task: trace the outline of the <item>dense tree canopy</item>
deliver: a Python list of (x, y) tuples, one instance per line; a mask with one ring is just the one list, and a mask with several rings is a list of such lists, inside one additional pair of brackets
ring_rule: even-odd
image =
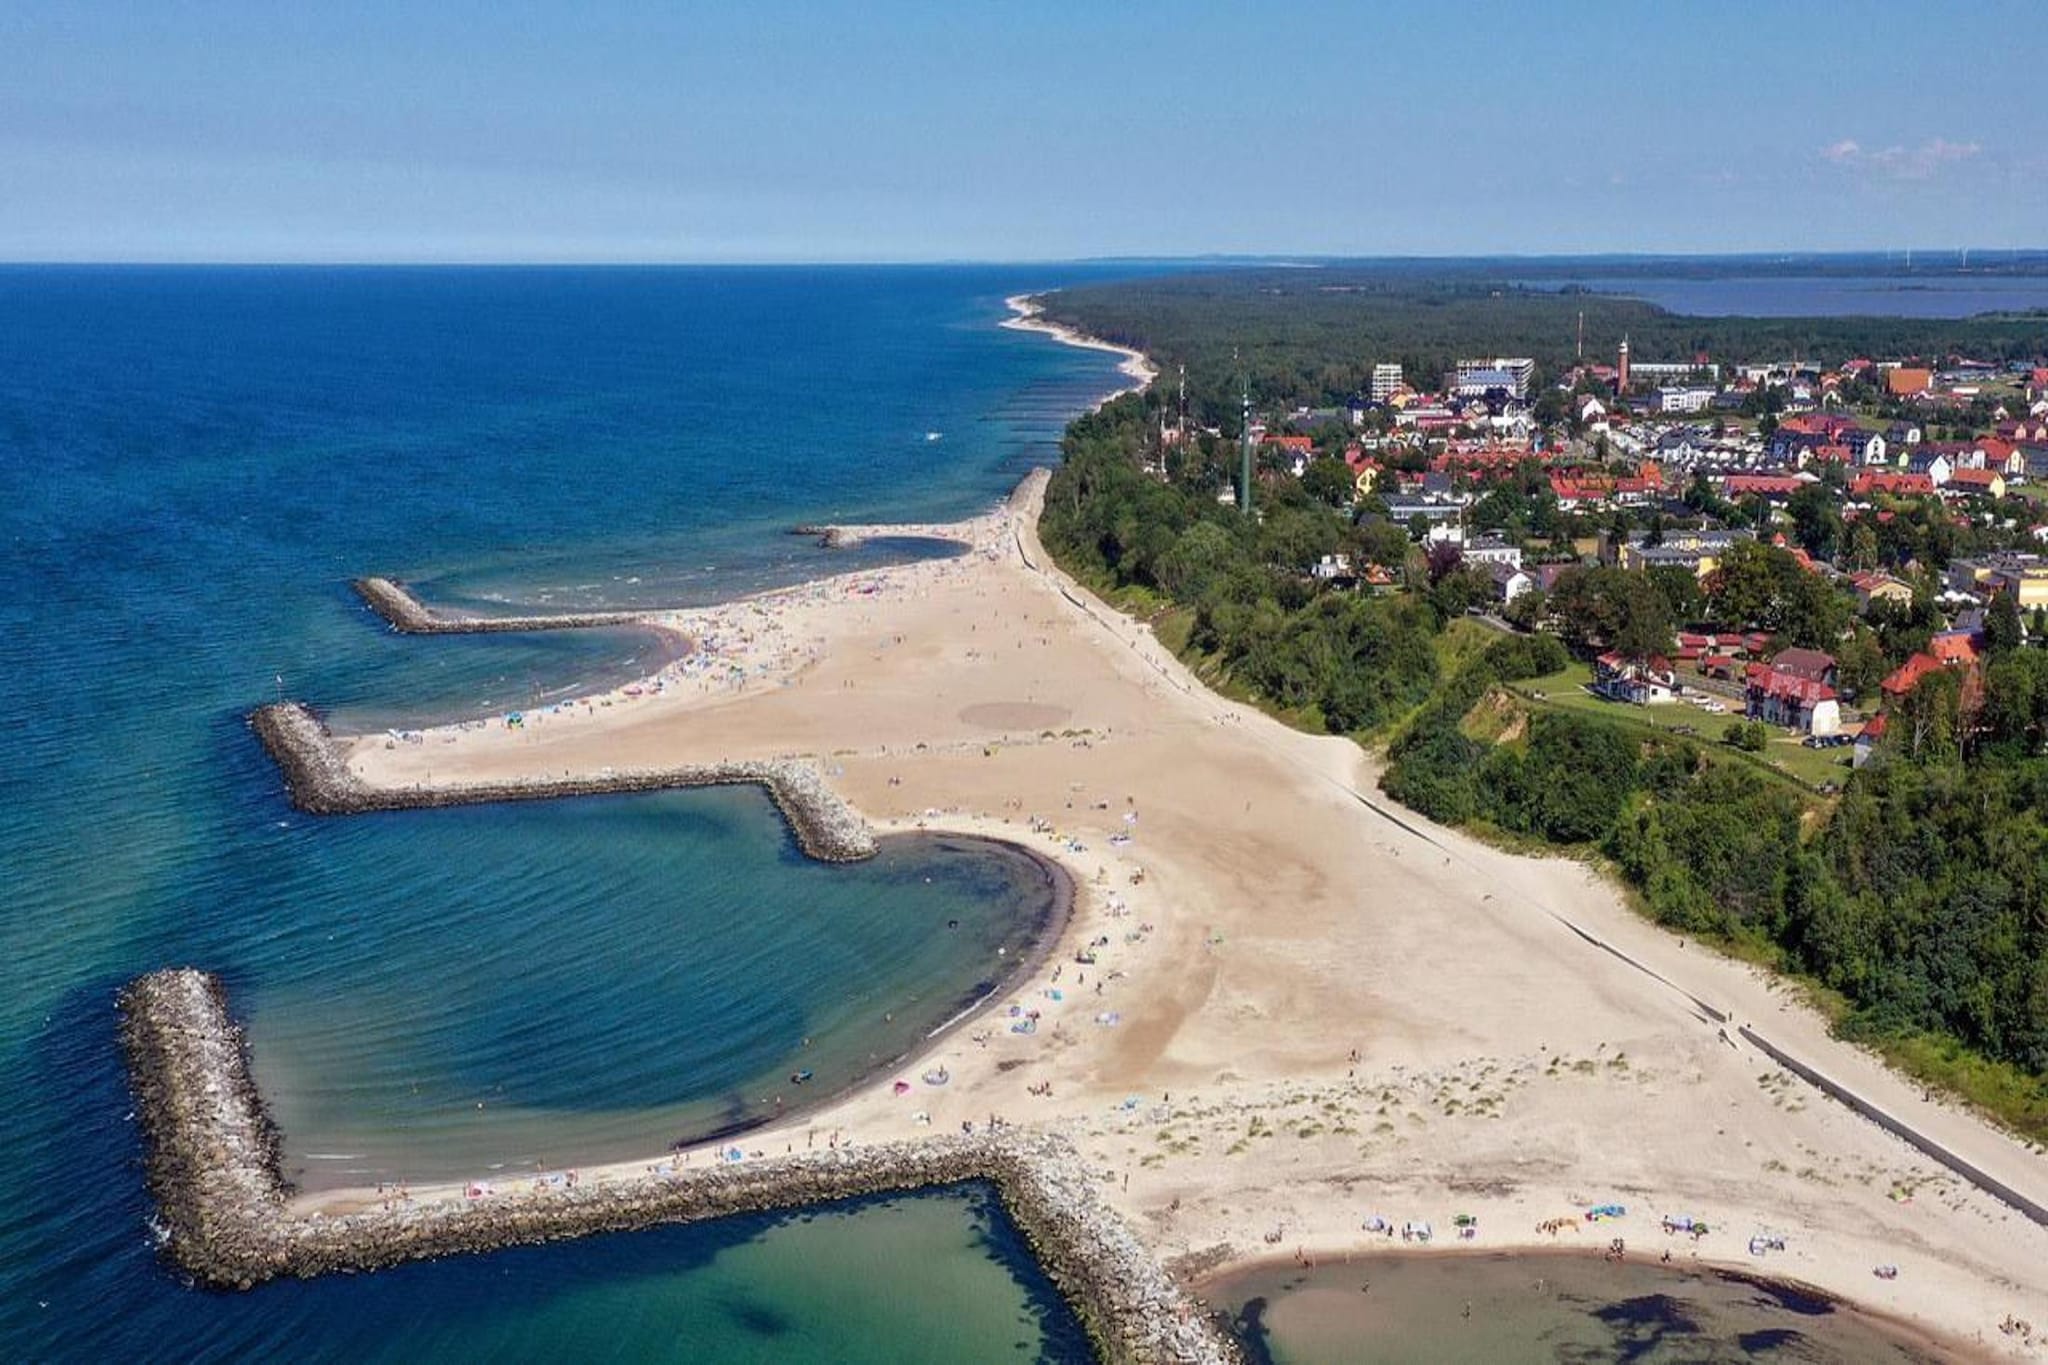
[(1437, 679), (1433, 638), (1445, 614), (1425, 601), (1376, 599), (1318, 587), (1312, 573), (1326, 556), (1343, 556), (1352, 564), (1402, 564), (1411, 548), (1405, 535), (1384, 525), (1354, 524), (1304, 481), (1280, 480), (1260, 487), (1261, 513), (1253, 519), (1217, 504), (1199, 467), (1190, 462), (1181, 476), (1162, 481), (1141, 472), (1139, 452), (1147, 430), (1143, 398), (1131, 395), (1072, 425), (1065, 441), (1065, 459), (1049, 485), (1041, 532), (1049, 549), (1084, 576), (1112, 585), (1153, 588), (1194, 613), (1190, 642), (1225, 665), (1233, 678), (1280, 706), (1317, 715), (1332, 732), (1374, 731), (1421, 702)]

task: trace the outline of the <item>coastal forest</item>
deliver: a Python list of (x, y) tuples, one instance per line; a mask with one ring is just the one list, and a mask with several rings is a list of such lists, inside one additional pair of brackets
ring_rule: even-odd
[[(1403, 528), (1345, 514), (1315, 473), (1259, 482), (1260, 515), (1248, 518), (1224, 501), (1230, 444), (1198, 442), (1147, 473), (1163, 394), (1158, 390), (1120, 398), (1069, 426), (1040, 524), (1045, 546), (1070, 573), (1144, 619), (1215, 687), (1256, 700), (1293, 724), (1385, 745), (1384, 791), (1428, 817), (1514, 843), (1572, 850), (1605, 860), (1657, 921), (1799, 975), (1836, 1003), (1840, 1027), (1924, 1076), (1960, 1090), (2033, 1139), (2048, 1139), (2048, 650), (1995, 640), (1979, 694), (1964, 696), (1953, 671), (1933, 674), (1904, 703), (1878, 761), (1849, 775), (1840, 791), (1818, 792), (1754, 760), (1739, 722), (1725, 739), (1641, 730), (1595, 714), (1517, 706), (1515, 688), (1618, 641), (1639, 652), (1668, 646), (1673, 626), (1719, 608), (1763, 614), (1798, 635), (1839, 630), (1846, 613), (1780, 599), (1813, 576), (1788, 571), (1788, 552), (1764, 545), (1723, 587), (1742, 602), (1702, 603), (1696, 585), (1595, 568), (1571, 571), (1553, 591), (1554, 630), (1507, 633), (1478, 625), (1466, 609), (1485, 600), (1485, 583), (1447, 556), (1420, 557)], [(1318, 581), (1315, 566), (1334, 553), (1401, 568), (1379, 595)], [(1893, 648), (1926, 640), (1902, 614)]]
[(1954, 319), (1862, 316), (1791, 318), (1682, 316), (1640, 300), (1509, 281), (1471, 270), (1337, 263), (1311, 270), (1265, 267), (1138, 278), (1064, 288), (1043, 298), (1048, 319), (1141, 351), (1165, 366), (1185, 365), (1200, 420), (1234, 432), (1242, 383), (1256, 405), (1334, 405), (1368, 389), (1373, 361), (1398, 361), (1409, 378), (1433, 381), (1464, 355), (1531, 356), (1543, 374), (1558, 375), (1576, 362), (1582, 336), (1587, 359), (1613, 362), (1616, 342), (1627, 336), (1638, 360), (1689, 361), (1696, 357), (1789, 356), (1831, 365), (1859, 356), (1969, 353), (1993, 360), (2033, 356), (2045, 322), (2037, 315)]

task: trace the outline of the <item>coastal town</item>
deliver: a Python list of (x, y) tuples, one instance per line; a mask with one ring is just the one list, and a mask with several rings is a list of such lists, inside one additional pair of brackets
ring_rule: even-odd
[[(1335, 505), (1357, 528), (1351, 544), (1324, 552), (1303, 570), (1322, 586), (1379, 594), (1455, 581), (1471, 598), (1470, 612), (1504, 627), (1566, 629), (1573, 580), (1600, 566), (1636, 575), (1663, 588), (1671, 626), (1650, 648), (1593, 650), (1587, 693), (1635, 706), (1697, 706), (1708, 716), (1753, 720), (1844, 767), (1868, 761), (1897, 707), (1931, 671), (1956, 670), (1967, 702), (1982, 703), (1975, 680), (1991, 647), (2048, 641), (2048, 363), (1960, 357), (1721, 363), (1706, 355), (1637, 360), (1622, 337), (1611, 362), (1583, 362), (1547, 376), (1530, 357), (1464, 358), (1442, 376), (1405, 375), (1399, 363), (1373, 363), (1370, 388), (1345, 406), (1272, 411), (1248, 424), (1255, 501), (1286, 480)], [(1802, 615), (1741, 609), (1762, 599), (1736, 581), (1794, 567), (1816, 587)], [(1227, 470), (1230, 438), (1161, 421), (1156, 473), (1203, 441)], [(1240, 497), (1234, 478), (1217, 488), (1221, 502)]]

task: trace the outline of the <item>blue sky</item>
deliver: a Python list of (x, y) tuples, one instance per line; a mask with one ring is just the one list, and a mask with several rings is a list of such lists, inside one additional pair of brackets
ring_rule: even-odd
[(2048, 246), (2048, 36), (2037, 5), (1580, 3), (1326, 4), (959, 3), (530, 5), (11, 1), (0, 7), (0, 260), (827, 260), (1024, 259), (1207, 253), (1420, 254)]

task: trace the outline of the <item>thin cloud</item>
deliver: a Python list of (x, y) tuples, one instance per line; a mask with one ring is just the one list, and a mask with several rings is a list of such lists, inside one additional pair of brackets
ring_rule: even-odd
[(1821, 148), (1819, 154), (1822, 159), (1836, 166), (1894, 180), (1915, 181), (1928, 179), (1947, 167), (1974, 159), (1982, 153), (1981, 145), (1975, 142), (1957, 142), (1937, 137), (1913, 147), (1897, 144), (1879, 149), (1866, 149), (1854, 139), (1843, 139)]

